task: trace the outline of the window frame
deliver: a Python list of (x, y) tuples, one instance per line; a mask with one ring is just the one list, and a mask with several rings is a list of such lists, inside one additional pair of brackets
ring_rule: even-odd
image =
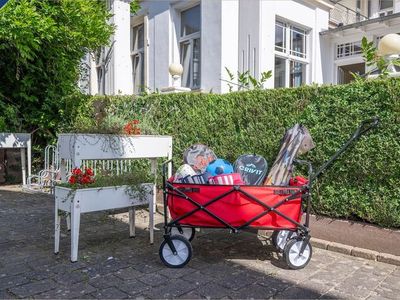
[[(275, 34), (274, 51), (274, 88), (295, 87), (291, 85), (291, 63), (297, 62), (305, 65), (304, 78), (302, 84), (307, 84), (309, 76), (310, 54), (311, 47), (310, 46), (310, 42), (311, 30), (304, 26), (296, 24), (286, 20), (276, 19), (274, 24), (283, 27), (284, 31), (284, 47), (280, 47), (275, 45), (276, 41), (276, 36)], [(276, 86), (275, 77), (275, 59), (277, 58), (283, 59), (285, 62), (284, 68), (285, 70), (285, 75), (284, 86)], [(304, 52), (299, 52), (292, 49), (293, 41), (293, 31), (300, 33), (299, 30), (303, 31), (304, 37), (303, 44)]]
[[(179, 23), (178, 38), (177, 43), (178, 41), (179, 58), (180, 62), (183, 67), (183, 72), (181, 80), (182, 86), (187, 87), (191, 89), (200, 89), (201, 87), (201, 32), (202, 23), (201, 12), (201, 3), (197, 2), (192, 5), (184, 8), (179, 11)], [(182, 14), (186, 11), (195, 7), (199, 6), (200, 11), (199, 13), (200, 23), (200, 27), (199, 31), (191, 33), (190, 34), (181, 36), (182, 32)], [(195, 40), (199, 40), (200, 46), (199, 44), (200, 50), (198, 72), (198, 85), (194, 86), (194, 70), (195, 62), (193, 58), (194, 56), (194, 48)], [(189, 63), (190, 64), (186, 65), (183, 60), (185, 59), (183, 51), (184, 45), (188, 45), (189, 51)], [(185, 86), (187, 81), (189, 81), (189, 86)]]
[(389, 11), (394, 9), (394, 0), (390, 0), (392, 1), (392, 5), (390, 7), (382, 8), (382, 2), (384, 1), (388, 1), (386, 0), (379, 0), (379, 12)]
[[(130, 48), (130, 53), (132, 69), (132, 75), (133, 93), (138, 94), (142, 93), (145, 89), (145, 76), (144, 72), (145, 64), (145, 46), (146, 42), (145, 33), (145, 26), (144, 22), (140, 22), (142, 23), (135, 24), (131, 26), (131, 31), (130, 35), (131, 39)], [(139, 36), (138, 31), (139, 33), (140, 27), (143, 31), (143, 46), (139, 49)], [(134, 63), (138, 60), (137, 64), (140, 69), (138, 76), (137, 76), (135, 68), (136, 64)], [(135, 83), (137, 78), (139, 79), (139, 85)], [(136, 34), (134, 34), (136, 29), (137, 27)], [(134, 37), (136, 38), (134, 42)]]
[[(357, 57), (362, 55), (361, 44), (361, 39), (357, 41), (347, 42), (335, 45), (335, 58), (336, 60), (341, 59), (343, 59), (351, 57)], [(357, 47), (358, 45), (359, 49), (360, 50), (355, 50), (356, 45)], [(348, 49), (348, 52), (346, 52), (346, 49)], [(339, 52), (340, 48), (342, 50)]]
[(97, 94), (100, 95), (104, 95), (105, 93), (105, 61), (104, 63), (105, 56), (105, 47), (101, 46), (95, 54), (95, 66), (96, 70), (97, 86)]

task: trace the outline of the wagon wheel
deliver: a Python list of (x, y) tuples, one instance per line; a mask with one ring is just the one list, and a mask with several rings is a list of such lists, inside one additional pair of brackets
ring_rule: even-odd
[(309, 262), (312, 256), (312, 248), (310, 242), (308, 241), (302, 254), (300, 256), (300, 251), (302, 246), (305, 241), (301, 239), (294, 238), (289, 240), (286, 244), (284, 249), (283, 256), (289, 268), (294, 269), (300, 269), (305, 267)]
[(293, 231), (287, 230), (275, 230), (271, 236), (272, 243), (278, 251), (283, 251), (288, 240), (297, 236), (297, 233)]
[(176, 253), (174, 254), (170, 247), (165, 239), (160, 246), (159, 253), (161, 259), (163, 263), (167, 266), (171, 268), (181, 268), (187, 264), (190, 260), (192, 256), (192, 247), (190, 243), (187, 239), (179, 235), (175, 235), (170, 237), (171, 241), (176, 249)]
[(192, 241), (195, 235), (195, 228), (191, 227), (172, 227), (170, 230), (170, 234), (172, 235), (176, 235), (185, 237), (188, 241)]

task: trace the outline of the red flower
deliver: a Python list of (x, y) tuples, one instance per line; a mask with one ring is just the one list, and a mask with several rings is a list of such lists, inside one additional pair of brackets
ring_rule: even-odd
[(127, 123), (124, 127), (124, 130), (126, 134), (131, 134), (132, 130), (132, 125), (131, 123)]
[(71, 176), (69, 179), (69, 183), (72, 184), (76, 184), (76, 177), (75, 176)]
[(95, 175), (94, 174), (92, 169), (90, 168), (85, 168), (85, 174), (91, 176)]
[(75, 168), (72, 170), (72, 174), (74, 175), (78, 175), (76, 176), (82, 175), (82, 172), (80, 168)]
[(140, 135), (140, 129), (137, 125), (139, 124), (139, 120), (135, 119), (127, 123), (123, 128), (124, 132), (129, 135)]
[(80, 182), (82, 184), (87, 184), (91, 183), (91, 177), (87, 175), (83, 175)]

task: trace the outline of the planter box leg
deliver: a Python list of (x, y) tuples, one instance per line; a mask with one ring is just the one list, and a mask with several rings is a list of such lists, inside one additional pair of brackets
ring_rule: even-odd
[(71, 229), (71, 214), (69, 213), (67, 213), (66, 216), (67, 230), (70, 231)]
[(129, 223), (130, 235), (131, 239), (133, 237), (135, 237), (135, 208), (133, 207), (132, 206), (129, 210)]
[(154, 213), (156, 194), (155, 190), (156, 188), (154, 184), (153, 186), (153, 200), (152, 198), (149, 202), (149, 222), (150, 240), (150, 244), (153, 244), (154, 242)]
[(57, 199), (55, 202), (55, 222), (54, 245), (54, 253), (57, 254), (59, 253), (60, 232), (60, 228), (61, 218), (59, 214)]
[(71, 213), (71, 262), (75, 262), (77, 261), (78, 253), (79, 233), (80, 221), (80, 206), (74, 200), (73, 207)]

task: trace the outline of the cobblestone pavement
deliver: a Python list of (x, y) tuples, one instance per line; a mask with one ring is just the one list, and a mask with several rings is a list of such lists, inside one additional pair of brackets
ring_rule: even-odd
[(206, 298), (297, 298), (400, 299), (400, 267), (343, 255), (315, 248), (312, 260), (305, 269), (296, 271), (284, 269), (279, 257), (268, 244), (264, 245), (254, 234), (248, 233), (233, 235), (225, 231), (209, 231), (197, 234), (192, 243), (194, 251), (192, 260), (183, 269), (169, 269), (162, 264), (157, 254), (163, 233), (157, 231), (154, 245), (149, 245), (144, 212), (136, 212), (140, 222), (135, 240), (128, 238), (128, 227), (125, 214), (120, 214), (116, 217), (103, 213), (82, 215), (79, 251), (79, 262), (70, 263), (69, 233), (63, 225), (59, 256), (53, 255), (53, 200), (51, 196), (23, 193), (14, 188), (1, 188), (0, 196), (0, 298), (182, 298), (189, 299)]

